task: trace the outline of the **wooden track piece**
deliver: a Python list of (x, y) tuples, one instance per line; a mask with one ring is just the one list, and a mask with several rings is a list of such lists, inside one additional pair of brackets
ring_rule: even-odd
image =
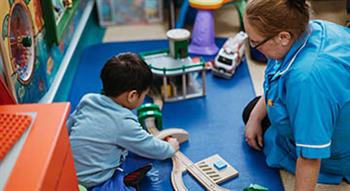
[[(177, 151), (172, 158), (173, 168), (171, 174), (171, 179), (173, 187), (175, 191), (185, 191), (187, 190), (183, 182), (182, 176), (185, 171), (189, 171), (192, 176), (207, 190), (212, 191), (229, 191), (228, 189), (221, 187), (212, 179), (208, 175), (204, 173), (201, 168), (196, 165), (182, 153), (179, 151)], [(155, 123), (155, 118), (150, 117), (145, 119), (145, 125), (148, 131), (155, 136), (160, 138), (164, 138), (169, 136), (178, 137), (180, 143), (188, 140), (188, 132), (182, 129), (169, 129), (169, 131), (164, 130), (160, 131), (156, 128)]]
[(177, 139), (177, 140), (180, 144), (188, 140), (188, 132), (182, 129), (174, 128), (167, 128), (169, 129), (165, 129), (159, 132), (156, 137), (158, 137), (160, 139), (164, 140), (165, 138), (170, 136)]

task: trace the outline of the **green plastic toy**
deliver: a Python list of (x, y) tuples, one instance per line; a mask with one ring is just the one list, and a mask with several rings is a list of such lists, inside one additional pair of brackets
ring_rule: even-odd
[(155, 119), (156, 126), (158, 130), (162, 130), (162, 115), (159, 106), (155, 104), (148, 103), (140, 106), (137, 110), (137, 114), (139, 121), (141, 124), (143, 128), (147, 130), (144, 123), (145, 119), (150, 117), (154, 117)]
[(242, 191), (268, 191), (268, 188), (265, 187), (257, 184), (251, 184), (247, 187), (243, 189), (245, 190)]

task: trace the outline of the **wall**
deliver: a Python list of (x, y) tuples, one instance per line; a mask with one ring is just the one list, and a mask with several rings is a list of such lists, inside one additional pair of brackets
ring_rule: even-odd
[[(49, 46), (46, 41), (46, 34), (52, 32), (46, 30), (40, 0), (2, 0), (0, 7), (0, 13), (1, 49), (3, 57), (4, 67), (0, 69), (0, 73), (5, 73), (8, 84), (13, 94), (16, 98), (18, 103), (35, 103), (40, 101), (49, 92), (59, 73), (64, 58), (78, 28), (83, 13), (86, 7), (88, 0), (78, 1), (79, 5), (62, 38), (58, 43)], [(31, 43), (24, 43), (29, 41)]]

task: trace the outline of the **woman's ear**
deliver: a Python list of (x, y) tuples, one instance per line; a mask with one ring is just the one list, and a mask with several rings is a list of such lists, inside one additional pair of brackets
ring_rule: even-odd
[(135, 102), (138, 98), (139, 96), (136, 90), (132, 90), (128, 92), (127, 99), (128, 102), (131, 103)]
[(284, 46), (289, 46), (292, 41), (292, 37), (290, 33), (285, 31), (283, 31), (279, 33), (278, 37), (283, 47)]

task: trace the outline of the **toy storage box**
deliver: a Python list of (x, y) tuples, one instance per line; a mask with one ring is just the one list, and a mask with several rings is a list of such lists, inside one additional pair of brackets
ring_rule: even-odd
[(100, 25), (105, 27), (113, 25), (134, 24), (145, 24), (159, 22), (163, 21), (163, 7), (162, 0), (96, 0), (98, 12), (99, 20)]

